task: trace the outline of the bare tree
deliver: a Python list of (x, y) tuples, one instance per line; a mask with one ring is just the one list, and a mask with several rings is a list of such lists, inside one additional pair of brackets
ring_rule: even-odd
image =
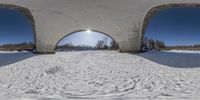
[(107, 46), (108, 42), (108, 37), (104, 37), (103, 39), (98, 41), (96, 45), (96, 48), (99, 49), (108, 49), (108, 44)]
[(98, 49), (102, 49), (104, 45), (104, 40), (99, 40), (96, 45), (97, 50)]
[(156, 46), (160, 49), (165, 48), (165, 43), (163, 41), (157, 40), (155, 42)]
[(155, 49), (155, 43), (153, 39), (149, 39), (148, 42), (149, 45), (148, 46), (149, 49), (151, 50)]
[(110, 49), (113, 50), (119, 49), (119, 47), (117, 43), (113, 40), (112, 40), (110, 44), (111, 44)]
[(164, 41), (159, 40), (155, 40), (147, 37), (144, 37), (143, 44), (143, 49), (144, 47), (146, 51), (146, 49), (152, 50), (156, 50), (165, 49), (166, 47)]

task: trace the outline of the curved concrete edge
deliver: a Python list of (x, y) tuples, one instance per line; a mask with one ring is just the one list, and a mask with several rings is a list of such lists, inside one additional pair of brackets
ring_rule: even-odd
[(28, 17), (32, 25), (35, 38), (35, 43), (36, 53), (44, 54), (47, 53), (51, 53), (51, 54), (55, 52), (55, 46), (60, 39), (74, 31), (82, 29), (92, 28), (90, 29), (94, 30), (98, 30), (108, 34), (110, 36), (115, 39), (118, 44), (120, 48), (120, 52), (140, 52), (141, 50), (142, 43), (144, 36), (145, 30), (149, 22), (154, 15), (163, 9), (179, 7), (199, 7), (199, 0), (165, 0), (161, 1), (149, 0), (100, 0), (102, 1), (96, 0), (72, 0), (74, 1), (68, 0), (61, 0), (57, 1), (53, 0), (44, 1), (38, 0), (0, 0), (0, 8), (5, 8), (17, 10), (23, 14)]

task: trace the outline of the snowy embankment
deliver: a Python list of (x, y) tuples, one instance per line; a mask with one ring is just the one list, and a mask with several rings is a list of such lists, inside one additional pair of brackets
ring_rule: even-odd
[[(148, 100), (149, 98), (158, 99), (163, 99), (167, 98), (176, 99), (185, 99), (189, 98), (198, 99), (200, 92), (200, 54), (168, 52), (156, 52), (152, 51), (141, 54), (118, 53), (117, 51), (84, 51), (80, 52), (76, 51), (77, 52), (61, 52), (50, 55), (35, 55), (28, 52), (23, 52), (19, 53), (15, 52), (11, 53), (5, 52), (0, 52), (0, 97), (11, 98), (44, 98), (48, 97), (53, 98), (81, 99), (85, 99), (110, 100), (131, 100), (135, 98), (143, 100)], [(63, 100), (65, 99), (58, 99)]]
[(182, 53), (200, 53), (200, 51), (196, 50), (168, 50), (170, 51), (166, 51), (164, 52), (169, 52)]

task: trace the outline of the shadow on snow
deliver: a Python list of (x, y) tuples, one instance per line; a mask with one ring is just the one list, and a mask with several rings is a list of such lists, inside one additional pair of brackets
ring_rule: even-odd
[(200, 53), (184, 53), (166, 52), (150, 51), (140, 54), (138, 54), (139, 56), (152, 61), (162, 65), (166, 65), (171, 67), (184, 68), (193, 68), (200, 67)]
[(0, 53), (0, 67), (15, 63), (19, 61), (21, 61), (31, 57), (35, 56), (33, 53), (29, 52), (19, 52), (21, 53), (17, 52), (8, 53), (4, 52), (2, 53), (1, 51)]
[[(183, 53), (167, 52), (163, 52), (150, 51), (143, 53), (137, 55), (139, 56), (152, 61), (159, 64), (164, 65), (166, 65), (170, 67), (185, 68), (193, 68), (200, 67), (200, 53)], [(11, 52), (13, 53), (0, 52), (0, 67), (15, 63), (29, 58), (35, 56), (37, 56), (36, 55), (30, 52)]]

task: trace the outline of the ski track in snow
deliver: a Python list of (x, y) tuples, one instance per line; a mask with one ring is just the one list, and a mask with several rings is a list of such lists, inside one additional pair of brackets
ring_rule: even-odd
[[(200, 54), (184, 54), (176, 53), (176, 51), (166, 52), (160, 52), (152, 51), (140, 54), (120, 53), (116, 51), (77, 51), (75, 52), (61, 52), (51, 55), (35, 55), (27, 52), (17, 53), (18, 52), (9, 53), (9, 56), (4, 56), (5, 52), (0, 52), (0, 63), (2, 63), (0, 70), (0, 97), (11, 98), (40, 98), (47, 97), (75, 99), (83, 98), (86, 99), (96, 99), (104, 97), (107, 100), (106, 97), (113, 97), (126, 98), (128, 100), (131, 98), (143, 98), (143, 100), (154, 98), (186, 98), (199, 97), (200, 91), (200, 63), (190, 63), (193, 59), (197, 62), (200, 62)], [(182, 64), (189, 65), (182, 68), (176, 64), (183, 60)], [(23, 58), (18, 61), (14, 58)], [(170, 66), (166, 65), (165, 62), (169, 62)], [(155, 62), (160, 59), (162, 62)], [(180, 60), (172, 60), (175, 58)], [(160, 57), (167, 57), (165, 59)], [(171, 66), (170, 64), (174, 64), (174, 66)], [(11, 57), (10, 54), (14, 54)], [(157, 59), (153, 59), (154, 56)], [(14, 61), (8, 61), (9, 59)], [(121, 100), (120, 98), (115, 100)]]

